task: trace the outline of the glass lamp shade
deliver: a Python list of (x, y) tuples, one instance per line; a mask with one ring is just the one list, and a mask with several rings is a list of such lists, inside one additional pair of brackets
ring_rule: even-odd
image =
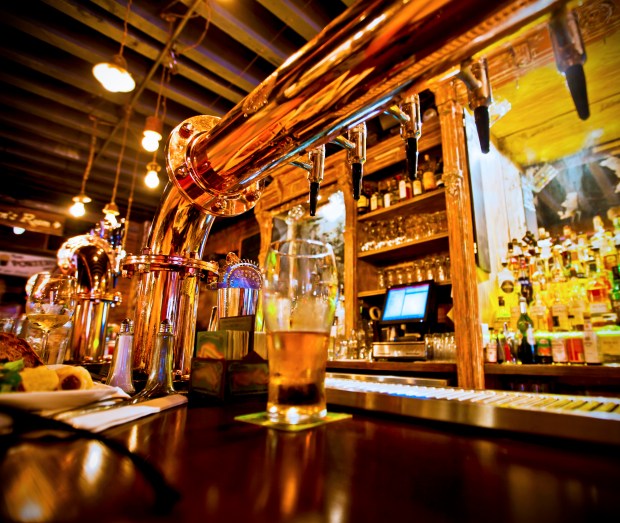
[(163, 125), (161, 120), (156, 116), (147, 116), (145, 127), (143, 133), (142, 145), (144, 149), (150, 152), (156, 151), (162, 138)]
[(160, 170), (160, 166), (155, 162), (152, 162), (147, 165), (147, 173), (145, 177), (145, 184), (150, 188), (156, 188), (159, 184), (160, 181), (158, 175), (158, 171)]
[(123, 57), (119, 55), (115, 55), (112, 62), (104, 62), (96, 64), (93, 68), (93, 74), (98, 81), (102, 84), (105, 89), (111, 92), (131, 92), (135, 87), (135, 82), (132, 76), (127, 69), (127, 64)]
[(85, 204), (91, 202), (91, 198), (82, 193), (72, 199), (74, 203), (70, 208), (69, 211), (70, 214), (75, 217), (81, 217), (85, 215)]

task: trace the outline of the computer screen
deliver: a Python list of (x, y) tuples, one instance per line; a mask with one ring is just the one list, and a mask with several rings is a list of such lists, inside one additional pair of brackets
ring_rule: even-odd
[(382, 313), (382, 322), (422, 322), (426, 320), (428, 312), (429, 303), (431, 292), (431, 282), (420, 283), (393, 287), (388, 289)]

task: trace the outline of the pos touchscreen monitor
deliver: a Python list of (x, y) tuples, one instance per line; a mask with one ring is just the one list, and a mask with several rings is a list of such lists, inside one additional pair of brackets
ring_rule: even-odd
[(381, 322), (385, 324), (394, 323), (422, 323), (429, 320), (429, 310), (431, 306), (433, 287), (433, 281), (422, 282), (391, 287), (387, 291), (386, 297), (382, 313)]

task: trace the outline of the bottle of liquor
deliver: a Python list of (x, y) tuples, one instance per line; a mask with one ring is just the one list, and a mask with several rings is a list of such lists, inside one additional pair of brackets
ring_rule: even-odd
[(519, 359), (522, 364), (530, 364), (537, 363), (536, 358), (536, 345), (533, 327), (531, 323), (528, 323), (527, 326), (526, 331), (521, 340), (519, 351)]
[(568, 306), (561, 298), (559, 289), (554, 292), (554, 300), (551, 307), (551, 313), (554, 331), (570, 331), (571, 329), (568, 316)]
[(393, 180), (388, 180), (386, 183), (386, 188), (383, 194), (383, 208), (387, 208), (397, 202), (394, 201)]
[(510, 312), (505, 303), (504, 297), (500, 296), (498, 299), (498, 306), (496, 312), (494, 324), (493, 328), (497, 333), (502, 332), (503, 325), (510, 322)]
[(370, 199), (368, 186), (365, 184), (363, 184), (359, 199), (357, 201), (357, 211), (358, 215), (363, 215), (370, 211)]
[(534, 303), (530, 309), (531, 315), (533, 319), (533, 324), (535, 332), (542, 331), (548, 331), (551, 325), (550, 324), (549, 311), (543, 300), (541, 291), (536, 294), (536, 298)]
[(516, 341), (513, 336), (510, 332), (508, 328), (508, 324), (506, 322), (503, 327), (503, 354), (505, 363), (517, 364), (516, 345)]
[(497, 363), (498, 350), (497, 339), (493, 328), (489, 328), (489, 338), (485, 348), (485, 363)]
[(430, 191), (436, 189), (437, 187), (435, 176), (435, 161), (430, 159), (429, 155), (427, 153), (424, 157), (423, 167), (422, 182), (424, 191)]
[(522, 254), (519, 258), (519, 275), (518, 280), (520, 291), (521, 296), (525, 298), (528, 305), (532, 302), (533, 296), (533, 288), (532, 283), (529, 276), (529, 269), (526, 257)]
[(535, 343), (533, 331), (533, 322), (527, 311), (527, 303), (525, 297), (521, 296), (519, 300), (520, 315), (516, 326), (521, 334), (521, 340), (518, 357), (523, 364), (534, 363), (535, 349)]
[(370, 210), (373, 211), (383, 208), (383, 196), (381, 190), (381, 183), (380, 181), (376, 188), (371, 197), (370, 204)]
[(411, 183), (406, 176), (397, 176), (398, 181), (398, 185), (399, 197), (400, 201), (406, 200), (412, 197), (412, 188)]
[(552, 342), (548, 332), (543, 332), (538, 333), (535, 337), (535, 363), (542, 364), (550, 364), (553, 362), (552, 351)]

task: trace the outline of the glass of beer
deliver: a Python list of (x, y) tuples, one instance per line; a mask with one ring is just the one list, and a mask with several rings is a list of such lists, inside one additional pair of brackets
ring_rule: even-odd
[(271, 422), (285, 424), (300, 424), (320, 420), (327, 415), (324, 383), (330, 329), (334, 319), (337, 302), (338, 280), (334, 255), (331, 245), (311, 240), (288, 240), (272, 243), (266, 257), (262, 298), (267, 341), (269, 365), (269, 375), (267, 414)]

